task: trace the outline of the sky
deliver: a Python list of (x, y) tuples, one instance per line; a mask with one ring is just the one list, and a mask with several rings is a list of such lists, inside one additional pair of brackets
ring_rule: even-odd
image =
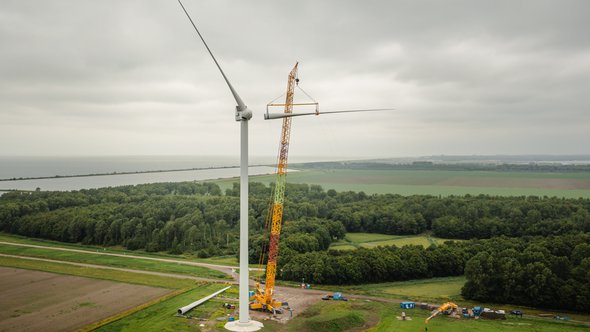
[[(392, 107), (395, 111), (299, 117), (292, 120), (290, 155), (320, 158), (378, 158), (431, 155), (543, 154), (590, 154), (590, 1), (389, 1), (268, 1), (184, 0), (183, 2), (238, 93), (254, 114), (250, 124), (250, 154), (254, 156), (275, 156), (278, 150), (281, 120), (263, 121), (267, 103), (285, 93), (288, 73), (298, 60), (300, 87), (320, 103), (320, 111)], [(239, 155), (239, 123), (234, 120), (235, 100), (176, 0), (36, 1), (0, 1), (0, 155), (45, 156), (157, 155)], [(296, 89), (296, 101), (309, 101)]]

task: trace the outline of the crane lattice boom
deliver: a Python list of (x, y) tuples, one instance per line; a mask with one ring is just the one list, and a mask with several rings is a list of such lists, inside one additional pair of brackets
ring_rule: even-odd
[[(279, 239), (281, 230), (283, 214), (283, 207), (286, 183), (286, 178), (288, 162), (288, 155), (291, 127), (291, 118), (287, 117), (283, 119), (277, 168), (277, 175), (273, 197), (269, 247), (266, 277), (264, 291), (257, 282), (255, 294), (253, 298), (254, 302), (250, 306), (251, 309), (258, 309), (267, 310), (272, 312), (280, 307), (285, 303), (274, 300), (273, 297), (276, 273), (277, 260), (279, 248)], [(293, 109), (293, 102), (298, 66), (297, 62), (288, 77), (286, 100), (284, 106), (284, 113), (292, 113)]]

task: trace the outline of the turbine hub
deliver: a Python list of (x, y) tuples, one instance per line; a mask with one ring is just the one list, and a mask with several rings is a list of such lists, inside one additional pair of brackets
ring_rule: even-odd
[(245, 120), (247, 121), (251, 119), (253, 115), (252, 111), (245, 106), (244, 107), (236, 106), (236, 121), (241, 121)]

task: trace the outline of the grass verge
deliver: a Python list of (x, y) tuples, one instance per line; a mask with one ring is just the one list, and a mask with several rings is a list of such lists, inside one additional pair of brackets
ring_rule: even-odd
[(231, 279), (231, 277), (222, 272), (203, 267), (143, 259), (104, 255), (91, 252), (75, 252), (41, 248), (23, 247), (15, 245), (0, 244), (0, 253), (13, 255), (43, 258), (73, 262), (108, 266), (159, 272), (180, 274), (205, 278), (220, 279)]
[(213, 299), (202, 305), (190, 312), (191, 318), (175, 317), (176, 310), (181, 307), (195, 301), (220, 289), (220, 285), (209, 284), (205, 284), (189, 290), (178, 295), (152, 305), (148, 307), (102, 326), (94, 330), (103, 332), (112, 331), (200, 331), (199, 326), (202, 322), (198, 319), (192, 317), (206, 319), (213, 323), (217, 317), (226, 315), (229, 311), (221, 307), (222, 301)]
[(37, 261), (10, 257), (4, 257), (0, 256), (0, 266), (42, 271), (70, 275), (128, 283), (166, 288), (173, 289), (177, 289), (194, 287), (196, 281), (188, 279), (180, 279), (150, 275), (139, 273), (79, 266), (52, 262)]

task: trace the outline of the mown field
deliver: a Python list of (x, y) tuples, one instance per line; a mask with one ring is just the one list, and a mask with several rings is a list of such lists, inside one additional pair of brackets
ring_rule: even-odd
[[(101, 252), (126, 255), (141, 256), (152, 258), (162, 258), (175, 260), (197, 262), (234, 266), (238, 266), (238, 261), (236, 255), (228, 256), (216, 256), (208, 258), (199, 258), (193, 255), (189, 255), (185, 254), (181, 255), (175, 255), (158, 252), (146, 252), (142, 250), (129, 250), (119, 246), (111, 247), (102, 247), (90, 245), (83, 245), (76, 243), (67, 243), (42, 239), (32, 238), (0, 232), (0, 242), (20, 243), (25, 244), (53, 247), (66, 248), (91, 252)], [(257, 268), (258, 264), (250, 264), (250, 268)]]
[[(224, 300), (213, 299), (195, 309), (190, 312), (190, 316), (195, 319), (190, 319), (174, 316), (177, 309), (223, 288), (223, 286), (210, 284), (195, 288), (165, 301), (161, 302), (94, 330), (97, 331), (201, 331), (199, 325), (205, 323), (208, 329), (222, 329), (225, 322), (217, 322), (216, 318), (222, 316), (233, 314), (235, 310), (229, 310), (222, 307)], [(237, 297), (237, 288), (234, 287), (221, 295)], [(201, 321), (198, 318), (207, 320), (207, 322)]]
[(394, 245), (400, 247), (406, 245), (421, 245), (426, 248), (433, 244), (440, 244), (449, 240), (434, 237), (427, 235), (416, 235), (406, 236), (392, 235), (373, 233), (347, 233), (345, 239), (332, 243), (329, 249), (342, 250), (353, 250), (360, 247), (369, 248), (380, 246)]
[[(398, 303), (389, 303), (360, 300), (352, 300), (347, 302), (335, 301), (321, 301), (310, 307), (295, 320), (285, 326), (271, 321), (265, 322), (265, 328), (261, 331), (291, 331), (314, 332), (318, 331), (329, 332), (352, 331), (388, 332), (393, 331), (425, 331), (425, 326), (430, 331), (454, 331), (461, 332), (480, 331), (484, 332), (491, 331), (540, 331), (544, 332), (573, 331), (588, 331), (588, 326), (578, 323), (551, 320), (534, 317), (525, 317), (521, 318), (509, 317), (504, 321), (493, 321), (481, 319), (455, 319), (444, 315), (433, 318), (426, 326), (424, 321), (430, 314), (428, 310), (414, 309), (400, 309)], [(403, 310), (411, 320), (397, 320)]]
[[(342, 291), (346, 294), (366, 295), (387, 299), (392, 303), (372, 302), (356, 300), (347, 303), (339, 302), (318, 302), (287, 325), (265, 320), (265, 331), (384, 331), (424, 331), (423, 319), (427, 317), (427, 312), (420, 310), (406, 311), (413, 321), (401, 322), (394, 318), (402, 313), (396, 302), (401, 299), (408, 299), (433, 303), (440, 303), (451, 300), (465, 306), (476, 305), (465, 301), (460, 297), (460, 289), (465, 281), (462, 277), (421, 280), (353, 286), (324, 286), (327, 292)], [(222, 331), (223, 323), (215, 318), (236, 313), (222, 308), (221, 304), (225, 299), (213, 300), (190, 314), (194, 318), (204, 318), (209, 321), (202, 322), (173, 316), (177, 308), (219, 289), (222, 285), (197, 282), (192, 280), (92, 268), (49, 262), (32, 261), (9, 257), (0, 257), (0, 266), (7, 266), (130, 283), (168, 288), (179, 290), (174, 295), (135, 310), (121, 313), (116, 319), (101, 327), (101, 331), (189, 331), (209, 330)], [(580, 331), (587, 330), (588, 326), (531, 317), (521, 319), (511, 318), (507, 321), (462, 320), (458, 321), (445, 317), (437, 317), (428, 326), (430, 331), (495, 331), (499, 330), (516, 331)], [(378, 234), (361, 234), (357, 233), (352, 235), (352, 239), (359, 242), (372, 240), (379, 241), (389, 241), (388, 237)], [(567, 314), (574, 319), (589, 321), (590, 317), (582, 315)], [(233, 287), (224, 296), (237, 297), (237, 289)], [(478, 303), (484, 306), (509, 309), (514, 307)], [(536, 313), (542, 311), (524, 307), (525, 312)], [(205, 328), (198, 327), (202, 323), (206, 324)], [(106, 263), (98, 260), (98, 265)]]
[(72, 262), (90, 264), (102, 265), (123, 268), (160, 272), (181, 274), (205, 278), (222, 279), (231, 279), (228, 275), (219, 271), (212, 270), (204, 267), (187, 265), (175, 263), (123, 257), (101, 255), (96, 253), (88, 252), (89, 253), (63, 251), (51, 249), (24, 247), (19, 246), (2, 244), (0, 242), (0, 253), (11, 255), (33, 257)]
[[(421, 170), (358, 170), (337, 169), (333, 170), (311, 170), (295, 171), (288, 174), (288, 183), (311, 183), (321, 185), (325, 190), (332, 189), (339, 191), (363, 191), (369, 194), (381, 194), (390, 193), (404, 195), (463, 195), (468, 194), (475, 195), (482, 194), (506, 196), (553, 196), (571, 198), (590, 197), (590, 173), (568, 173), (516, 172)], [(250, 181), (261, 182), (267, 184), (275, 181), (275, 175), (251, 176)], [(232, 186), (236, 179), (215, 180), (224, 190)]]

